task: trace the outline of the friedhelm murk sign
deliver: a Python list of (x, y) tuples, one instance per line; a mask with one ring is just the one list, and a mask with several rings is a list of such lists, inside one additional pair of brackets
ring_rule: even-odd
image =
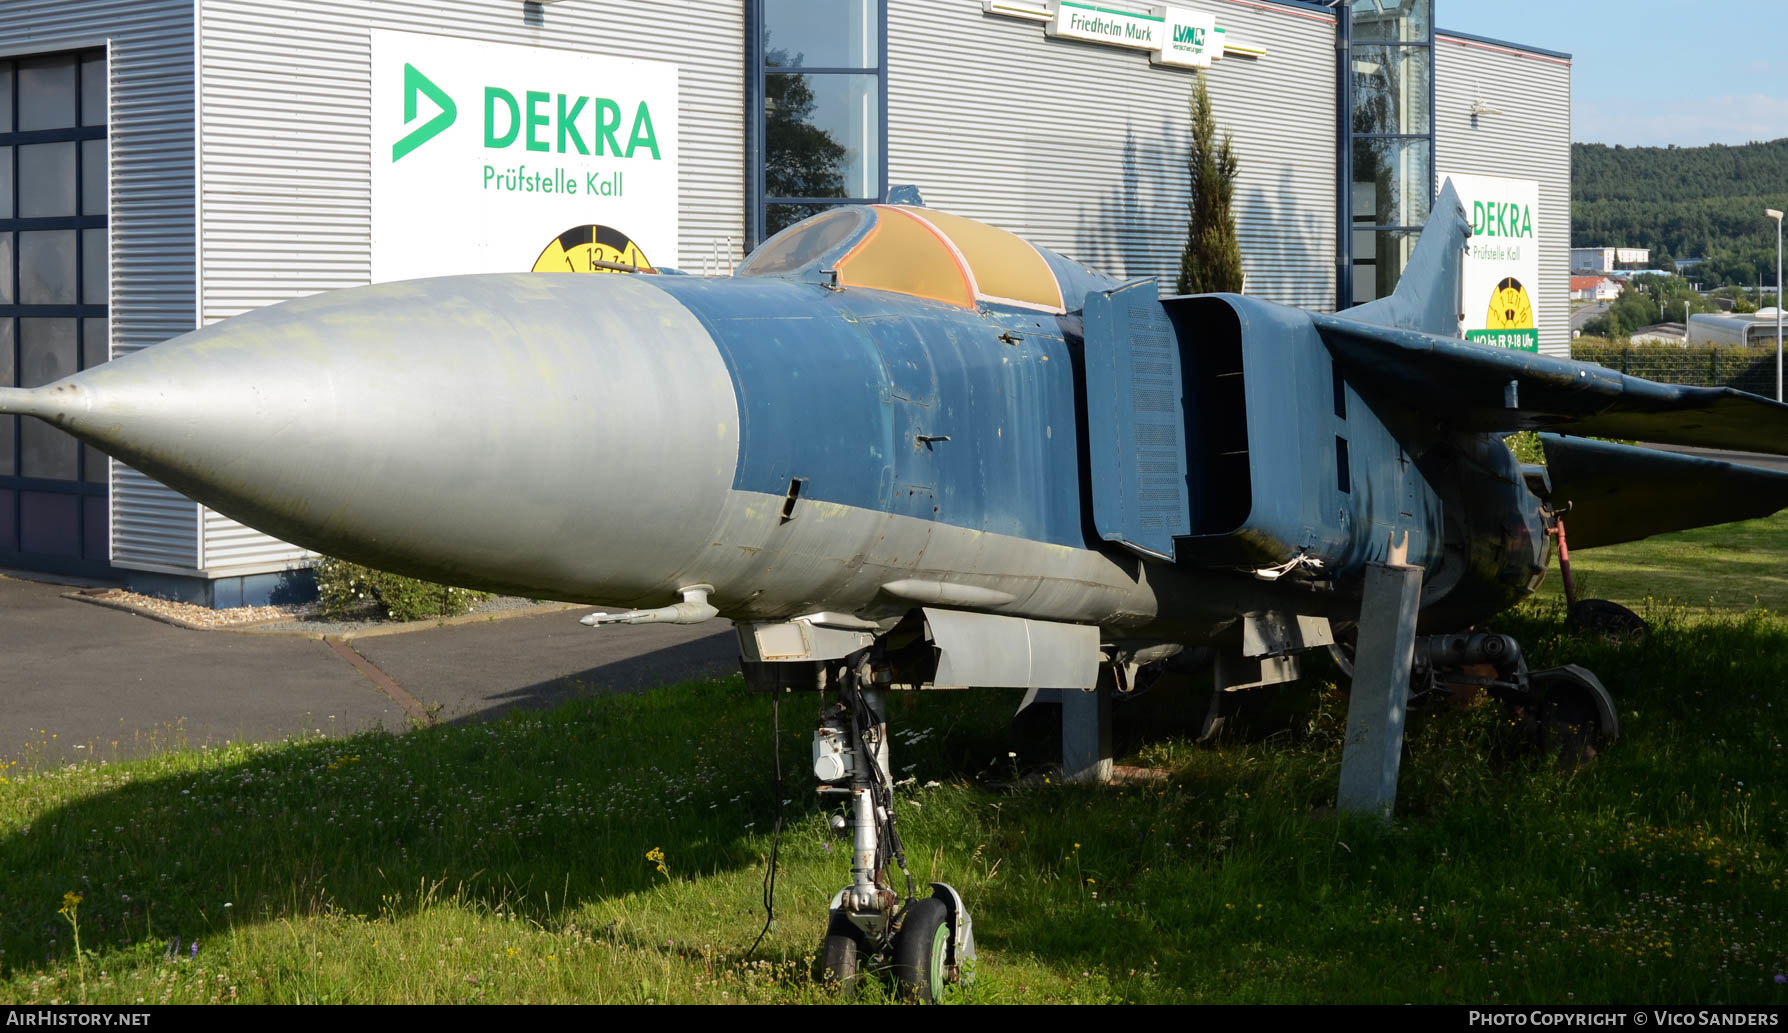
[[(1226, 30), (1216, 25), (1214, 15), (1169, 5), (1125, 5), (1120, 1), (1055, 0), (1053, 6), (1040, 9), (1048, 13), (1046, 35), (1148, 50), (1154, 64), (1188, 67), (1207, 67), (1231, 46), (1257, 57), (1265, 51), (1227, 43)], [(984, 6), (991, 13), (1002, 13)]]
[(1048, 35), (1079, 39), (1149, 50), (1159, 50), (1164, 36), (1165, 19), (1151, 7), (1126, 8), (1113, 4), (1080, 3), (1073, 0), (1059, 0), (1055, 18), (1045, 30)]
[(1462, 202), (1473, 231), (1463, 266), (1462, 283), (1465, 338), (1476, 342), (1533, 352), (1538, 352), (1538, 290), (1539, 260), (1537, 234), (1539, 215), (1537, 181), (1443, 173), (1440, 182), (1451, 180)]
[[(378, 30), (372, 32), (372, 279), (376, 282), (422, 276), (554, 268), (586, 272), (579, 259), (673, 265), (677, 263), (678, 89), (676, 66), (505, 44)], [(604, 249), (596, 241), (625, 242)]]

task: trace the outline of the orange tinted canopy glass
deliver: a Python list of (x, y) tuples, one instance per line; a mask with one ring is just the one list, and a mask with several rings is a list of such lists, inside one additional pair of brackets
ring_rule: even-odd
[(866, 236), (836, 264), (840, 285), (886, 290), (969, 308), (975, 307), (973, 286), (966, 267), (939, 230), (895, 207), (875, 206), (877, 220)]
[(886, 290), (969, 308), (981, 302), (1014, 305), (1058, 313), (1063, 311), (1060, 287), (1040, 252), (1019, 237), (973, 220), (922, 209), (875, 205), (876, 225), (836, 264), (840, 285)]

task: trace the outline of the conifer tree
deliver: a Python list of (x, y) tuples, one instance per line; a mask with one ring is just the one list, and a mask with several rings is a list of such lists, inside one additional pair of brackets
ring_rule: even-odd
[(1232, 135), (1226, 134), (1220, 144), (1203, 74), (1199, 73), (1191, 102), (1192, 144), (1189, 162), (1190, 180), (1190, 222), (1176, 287), (1177, 294), (1242, 291), (1243, 273), (1239, 244), (1235, 231), (1232, 203), (1237, 164), (1232, 151)]

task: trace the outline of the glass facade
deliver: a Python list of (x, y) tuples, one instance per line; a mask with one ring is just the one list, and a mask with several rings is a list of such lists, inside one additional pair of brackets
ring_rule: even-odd
[(752, 137), (748, 174), (747, 251), (789, 225), (838, 204), (868, 203), (886, 195), (885, 138), (885, 0), (752, 0), (747, 14), (752, 40), (748, 131)]
[[(108, 194), (106, 60), (101, 50), (0, 61), (0, 385), (38, 386), (107, 360), (109, 355), (108, 282)], [(0, 561), (75, 572), (103, 569), (109, 556), (106, 456), (39, 420), (0, 416)]]
[(1343, 307), (1383, 297), (1395, 289), (1421, 226), (1426, 222), (1433, 195), (1433, 0), (1351, 0), (1337, 30), (1344, 33), (1346, 55), (1342, 83), (1345, 125), (1343, 153), (1344, 185), (1341, 196), (1351, 231), (1343, 240), (1347, 253), (1339, 299)]

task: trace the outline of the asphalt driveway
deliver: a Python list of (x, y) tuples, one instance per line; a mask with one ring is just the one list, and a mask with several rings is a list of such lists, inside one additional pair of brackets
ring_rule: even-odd
[(68, 598), (67, 586), (0, 577), (0, 762), (34, 755), (40, 762), (137, 755), (164, 745), (200, 745), (308, 734), (347, 735), (376, 726), (399, 731), (418, 721), (484, 720), (517, 708), (544, 708), (583, 695), (640, 689), (737, 671), (736, 645), (728, 623), (585, 628), (576, 623), (581, 609), (416, 630), (333, 643), (297, 635), (183, 629), (137, 615)]

